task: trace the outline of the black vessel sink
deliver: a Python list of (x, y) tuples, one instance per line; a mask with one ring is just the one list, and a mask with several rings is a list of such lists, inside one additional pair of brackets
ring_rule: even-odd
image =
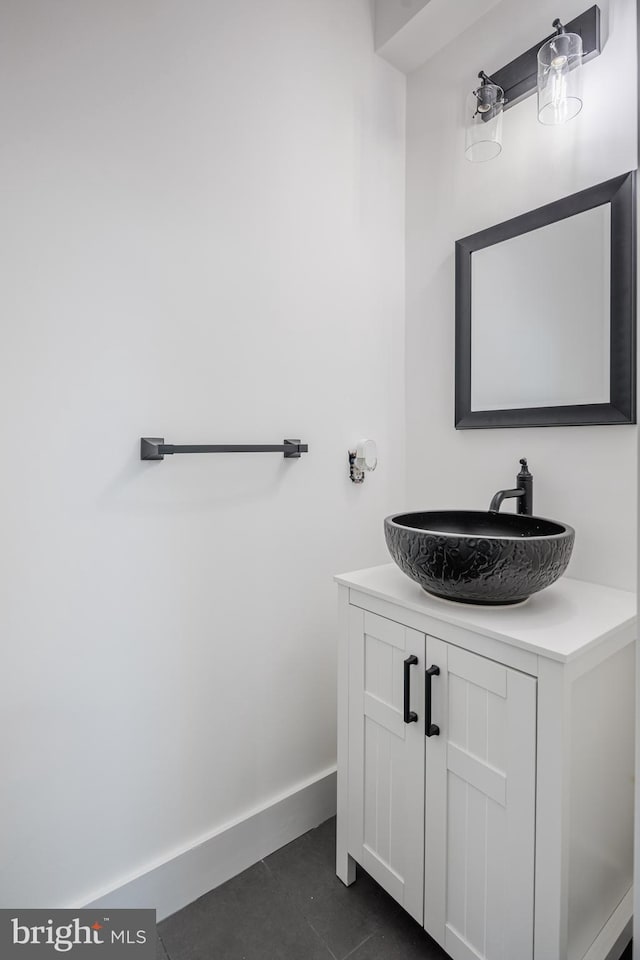
[(507, 513), (450, 510), (399, 514), (385, 518), (385, 537), (390, 554), (398, 566), (429, 593), (448, 600), (485, 605), (517, 604), (556, 581), (564, 572), (570, 560), (575, 534), (570, 526), (539, 517)]

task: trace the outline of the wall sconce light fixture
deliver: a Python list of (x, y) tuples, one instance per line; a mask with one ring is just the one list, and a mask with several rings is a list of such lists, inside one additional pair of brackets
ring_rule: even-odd
[(481, 80), (481, 85), (468, 96), (467, 109), (470, 119), (467, 126), (465, 152), (468, 159), (475, 162), (493, 159), (502, 151), (502, 117), (504, 105), (504, 91), (482, 70), (478, 75)]
[(582, 108), (582, 70), (583, 48), (581, 35), (574, 33), (567, 33), (560, 20), (556, 19), (553, 24), (557, 31), (556, 35), (542, 45), (538, 53), (538, 70), (537, 81), (538, 103), (538, 120), (544, 124), (558, 124), (566, 122), (578, 114)]
[[(538, 89), (538, 120), (544, 124), (561, 124), (575, 117), (582, 109), (582, 64), (601, 54), (600, 11), (596, 4), (564, 26), (558, 18), (553, 23), (556, 32), (538, 43), (513, 61), (488, 76), (482, 71), (478, 74), (483, 83), (468, 98), (465, 154), (470, 161), (491, 159), (500, 153), (502, 113)], [(502, 94), (500, 101), (491, 99), (498, 91)]]

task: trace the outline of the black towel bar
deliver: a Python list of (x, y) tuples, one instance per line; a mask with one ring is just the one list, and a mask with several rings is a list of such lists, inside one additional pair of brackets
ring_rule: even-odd
[(297, 439), (285, 439), (281, 445), (248, 445), (236, 444), (214, 445), (183, 445), (165, 444), (164, 438), (141, 438), (141, 460), (163, 460), (165, 455), (189, 453), (257, 453), (280, 452), (284, 454), (284, 458), (299, 458), (301, 454), (308, 452), (308, 445), (302, 443)]

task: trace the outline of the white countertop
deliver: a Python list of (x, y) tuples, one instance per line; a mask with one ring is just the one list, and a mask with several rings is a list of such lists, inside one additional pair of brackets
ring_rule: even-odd
[(487, 607), (457, 603), (430, 596), (395, 565), (392, 563), (336, 576), (334, 580), (343, 585), (441, 621), (491, 637), (557, 660), (567, 661), (622, 629), (635, 629), (636, 615), (636, 594), (626, 591), (564, 577), (519, 605)]

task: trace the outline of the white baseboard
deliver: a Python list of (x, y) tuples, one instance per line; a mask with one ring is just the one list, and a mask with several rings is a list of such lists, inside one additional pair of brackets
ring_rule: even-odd
[(205, 839), (115, 888), (93, 898), (84, 906), (106, 908), (156, 908), (158, 921), (165, 918), (334, 815), (336, 811), (336, 773), (334, 768), (295, 788), (242, 818), (224, 826)]
[(632, 936), (633, 916), (633, 886), (623, 899), (602, 929), (582, 960), (618, 960), (626, 948)]

